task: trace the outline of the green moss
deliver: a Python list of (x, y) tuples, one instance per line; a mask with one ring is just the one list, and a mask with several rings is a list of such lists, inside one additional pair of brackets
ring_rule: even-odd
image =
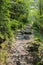
[(3, 65), (6, 63), (6, 59), (7, 55), (6, 45), (4, 41), (0, 46), (2, 47), (0, 50), (0, 61), (2, 64)]

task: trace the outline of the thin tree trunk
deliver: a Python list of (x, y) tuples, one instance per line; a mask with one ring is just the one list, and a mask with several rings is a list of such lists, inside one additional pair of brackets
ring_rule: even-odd
[(40, 15), (42, 15), (41, 6), (41, 0), (40, 0), (39, 5)]

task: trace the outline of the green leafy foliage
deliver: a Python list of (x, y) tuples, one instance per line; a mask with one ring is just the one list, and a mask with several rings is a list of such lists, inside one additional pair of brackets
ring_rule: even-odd
[(0, 36), (1, 38), (4, 37), (2, 38), (6, 37), (11, 38), (9, 37), (13, 36), (13, 32), (18, 29), (22, 28), (24, 24), (28, 22), (28, 8), (25, 1), (21, 0), (23, 1), (19, 0), (14, 1), (16, 0), (12, 1), (14, 0), (10, 1), (12, 0), (0, 0), (0, 16), (1, 14), (0, 19)]
[[(15, 31), (20, 30), (25, 27), (25, 25), (30, 24), (31, 24), (34, 31), (34, 34), (35, 34), (35, 38), (37, 38), (38, 41), (37, 43), (39, 42), (43, 42), (43, 0), (0, 0), (0, 48), (2, 48), (2, 46), (4, 47), (4, 45), (1, 46), (1, 43), (5, 42), (5, 40), (7, 40), (10, 39), (10, 43), (12, 39), (11, 37), (13, 37), (14, 36)], [(38, 55), (39, 53), (36, 52), (40, 52), (40, 54), (43, 54), (41, 52), (43, 50), (43, 45), (40, 46), (40, 49), (39, 46), (37, 44), (32, 44), (32, 46), (30, 47), (30, 50), (27, 51), (32, 51), (34, 55), (33, 56), (35, 58), (34, 60), (34, 65), (43, 65), (43, 63), (41, 61), (35, 62), (35, 61), (37, 61), (36, 59), (37, 59), (36, 57), (38, 57), (38, 59), (40, 60), (39, 55)], [(8, 53), (4, 50), (1, 51), (0, 56), (2, 58), (0, 59), (1, 61), (5, 62), (6, 59), (6, 54)], [(25, 34), (29, 34), (25, 32)], [(31, 33), (30, 34), (31, 34)], [(16, 36), (16, 35), (15, 36)], [(6, 43), (5, 44), (6, 44)], [(4, 48), (5, 49), (5, 48)], [(41, 57), (42, 57), (42, 56)], [(5, 59), (4, 59), (5, 58)]]
[(32, 64), (35, 65), (43, 65), (43, 52), (42, 54), (43, 50), (43, 44), (41, 42), (37, 41), (32, 41), (34, 42), (29, 42), (27, 46), (27, 51), (32, 53), (31, 54), (32, 58), (33, 57), (32, 61), (33, 60)]

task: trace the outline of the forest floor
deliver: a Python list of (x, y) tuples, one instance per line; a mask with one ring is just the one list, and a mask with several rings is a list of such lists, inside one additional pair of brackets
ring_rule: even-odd
[[(33, 61), (30, 53), (28, 53), (27, 49), (26, 51), (27, 46), (27, 42), (28, 43), (33, 41), (33, 39), (29, 40), (17, 40), (13, 43), (15, 44), (12, 44), (12, 46), (10, 50), (10, 52), (8, 49), (8, 54), (6, 62), (7, 62), (7, 65), (32, 65), (31, 61), (32, 62)], [(30, 61), (29, 62), (29, 60), (30, 60)]]
[[(16, 39), (12, 45), (10, 51), (8, 49), (8, 55), (6, 61), (7, 65), (32, 65), (32, 64), (33, 59), (32, 61), (33, 56), (32, 58), (31, 53), (28, 53), (27, 49), (26, 51), (27, 45), (27, 43), (31, 42), (35, 39), (33, 39), (34, 37), (33, 33), (32, 35), (29, 28), (28, 26), (25, 30), (25, 32), (23, 34), (20, 30), (20, 33), (19, 31), (16, 37)], [(29, 29), (29, 31), (27, 30)], [(24, 30), (23, 29), (23, 31), (24, 31)], [(32, 31), (32, 30), (31, 29), (31, 31)], [(28, 34), (27, 35), (27, 33), (28, 33)]]
[(33, 65), (33, 56), (32, 55), (33, 51), (32, 53), (27, 51), (27, 48), (28, 42), (30, 46), (31, 44), (30, 43), (34, 42), (34, 33), (32, 29), (31, 30), (30, 26), (27, 26), (26, 29), (23, 30), (18, 32), (16, 36), (16, 38), (14, 42), (13, 42), (11, 46), (8, 44), (7, 46), (7, 50), (5, 51), (7, 51), (5, 63), (3, 64), (0, 62), (0, 65), (29, 65)]

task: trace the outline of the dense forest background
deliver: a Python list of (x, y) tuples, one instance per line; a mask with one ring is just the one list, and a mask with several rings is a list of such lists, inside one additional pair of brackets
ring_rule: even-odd
[[(28, 23), (32, 25), (32, 26), (35, 30), (37, 36), (40, 36), (38, 37), (42, 38), (43, 32), (43, 1), (41, 0), (28, 0), (30, 1), (26, 0), (28, 1), (24, 0), (13, 0), (15, 1), (11, 0), (0, 0), (0, 16), (1, 14), (0, 19), (0, 38), (5, 38), (6, 40), (6, 37), (9, 38), (12, 36), (13, 36), (13, 35), (15, 31), (15, 30), (23, 28), (27, 23), (28, 25)], [(43, 39), (41, 39), (41, 40), (42, 40)]]
[[(1, 49), (1, 45), (3, 47), (6, 47), (2, 45), (1, 44), (5, 41), (10, 41), (11, 43), (14, 38), (15, 38), (17, 30), (21, 30), (25, 28), (27, 25), (27, 24), (31, 25), (31, 27), (34, 31), (35, 40), (36, 38), (38, 42), (41, 42), (41, 46), (42, 48), (41, 49), (43, 50), (43, 45), (42, 47), (43, 41), (43, 0), (0, 0), (0, 47)], [(2, 55), (3, 57), (3, 50), (0, 55), (1, 56)], [(37, 64), (40, 65), (41, 65), (41, 64)], [(6, 54), (6, 53), (5, 52), (5, 54)], [(4, 54), (4, 56), (5, 56), (5, 55)], [(42, 64), (42, 65), (43, 65), (43, 64)]]

